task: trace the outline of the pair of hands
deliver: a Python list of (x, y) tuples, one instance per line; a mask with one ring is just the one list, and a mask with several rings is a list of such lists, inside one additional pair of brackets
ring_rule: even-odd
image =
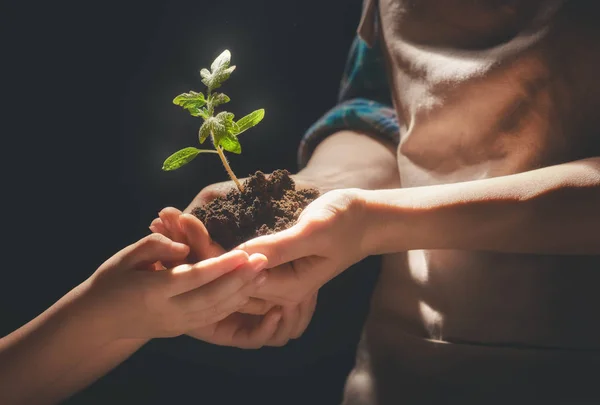
[[(263, 301), (252, 297), (257, 294), (257, 289), (269, 279), (265, 271), (241, 292), (244, 296), (236, 308), (230, 307), (230, 313), (216, 322), (184, 331), (189, 336), (215, 344), (247, 348), (254, 348), (264, 346), (282, 346), (291, 339), (299, 337), (309, 324), (316, 305), (316, 294), (300, 303), (289, 305), (269, 305)], [(174, 208), (166, 208), (160, 212), (159, 217), (150, 226), (151, 230), (190, 247), (189, 253), (183, 262), (203, 262), (209, 260), (216, 260), (234, 253), (247, 255), (244, 251), (237, 250), (227, 253), (217, 244), (211, 240), (205, 227), (197, 218), (189, 214), (185, 214)], [(268, 320), (273, 317), (279, 319), (274, 330)], [(181, 265), (181, 261), (162, 263), (167, 267)], [(248, 255), (249, 258), (258, 257), (265, 259), (263, 266), (267, 264), (264, 254)], [(230, 271), (234, 277), (241, 269), (234, 269)], [(222, 290), (221, 299), (225, 299), (226, 291)]]
[[(172, 208), (165, 209), (150, 227), (155, 233), (122, 250), (102, 265), (86, 283), (86, 296), (96, 310), (98, 319), (109, 319), (117, 338), (147, 339), (185, 334), (214, 344), (244, 348), (258, 348), (266, 345), (280, 346), (301, 335), (309, 324), (315, 308), (318, 288), (342, 271), (365, 256), (360, 233), (363, 217), (355, 190), (337, 190), (325, 194), (306, 208), (295, 226), (277, 234), (256, 238), (227, 253), (211, 240), (203, 224), (195, 217)], [(232, 186), (226, 182), (204, 189), (187, 210), (225, 192)]]

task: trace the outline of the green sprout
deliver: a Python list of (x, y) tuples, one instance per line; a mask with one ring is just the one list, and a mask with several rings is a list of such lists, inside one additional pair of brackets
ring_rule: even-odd
[(222, 111), (215, 115), (215, 107), (231, 101), (227, 95), (213, 91), (221, 86), (230, 76), (236, 66), (230, 66), (231, 53), (226, 49), (214, 61), (211, 65), (211, 70), (201, 69), (200, 74), (202, 78), (202, 83), (207, 86), (207, 96), (200, 92), (183, 93), (174, 98), (173, 103), (187, 110), (192, 116), (202, 118), (204, 122), (199, 130), (199, 141), (202, 145), (209, 136), (215, 149), (200, 149), (193, 147), (187, 147), (176, 152), (167, 158), (163, 164), (162, 170), (171, 171), (179, 168), (195, 159), (201, 153), (214, 153), (218, 154), (229, 176), (233, 180), (240, 192), (244, 189), (231, 168), (225, 156), (224, 151), (241, 154), (241, 146), (238, 140), (240, 134), (258, 124), (263, 118), (265, 113), (264, 109), (257, 110), (234, 122), (234, 114), (226, 111)]

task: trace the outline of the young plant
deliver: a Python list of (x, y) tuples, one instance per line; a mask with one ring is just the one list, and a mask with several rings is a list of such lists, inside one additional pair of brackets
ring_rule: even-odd
[(200, 92), (183, 93), (174, 98), (173, 103), (187, 110), (192, 116), (202, 118), (204, 122), (199, 130), (199, 141), (201, 145), (210, 137), (215, 150), (190, 147), (179, 150), (166, 159), (161, 168), (165, 171), (175, 170), (192, 161), (201, 153), (214, 153), (218, 154), (229, 176), (235, 183), (239, 191), (243, 192), (243, 187), (231, 168), (224, 153), (226, 151), (237, 154), (241, 154), (241, 146), (238, 140), (240, 134), (259, 123), (263, 118), (265, 113), (264, 109), (257, 110), (234, 122), (234, 114), (226, 111), (222, 111), (215, 115), (215, 107), (229, 102), (230, 98), (223, 93), (212, 92), (221, 86), (230, 76), (236, 66), (230, 66), (231, 53), (226, 49), (214, 61), (211, 65), (211, 70), (201, 69), (200, 74), (202, 78), (202, 82), (207, 88), (206, 97)]

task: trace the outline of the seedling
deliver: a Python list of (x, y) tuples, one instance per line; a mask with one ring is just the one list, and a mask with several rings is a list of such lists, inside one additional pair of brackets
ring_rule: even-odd
[(202, 82), (207, 88), (206, 98), (203, 93), (191, 91), (181, 94), (174, 98), (173, 103), (187, 110), (192, 116), (202, 118), (204, 122), (199, 130), (199, 143), (203, 144), (209, 136), (215, 149), (200, 149), (193, 147), (187, 147), (176, 152), (167, 158), (161, 167), (165, 171), (171, 171), (179, 168), (195, 159), (201, 153), (214, 153), (218, 154), (225, 169), (240, 191), (244, 191), (242, 185), (231, 168), (224, 153), (226, 151), (237, 154), (241, 154), (241, 146), (238, 139), (240, 134), (258, 124), (263, 118), (265, 113), (264, 109), (257, 110), (234, 122), (234, 114), (226, 111), (222, 111), (215, 115), (215, 107), (229, 102), (230, 98), (223, 93), (212, 92), (221, 86), (230, 76), (236, 66), (230, 66), (231, 53), (226, 49), (214, 61), (211, 65), (211, 70), (201, 69), (200, 74), (202, 78)]

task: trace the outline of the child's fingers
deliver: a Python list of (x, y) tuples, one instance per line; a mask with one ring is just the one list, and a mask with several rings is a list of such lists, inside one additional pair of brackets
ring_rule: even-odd
[(165, 284), (165, 291), (168, 296), (172, 297), (194, 290), (211, 282), (228, 273), (242, 265), (248, 262), (249, 258), (247, 254), (238, 254), (234, 252), (230, 252), (218, 257), (204, 260), (193, 265), (181, 265), (168, 270), (154, 273), (159, 283)]
[(229, 297), (224, 299), (221, 303), (211, 309), (212, 314), (203, 314), (198, 318), (202, 323), (200, 327), (216, 323), (221, 321), (240, 309), (248, 300), (250, 295), (255, 291), (257, 284), (261, 283), (260, 278), (263, 276), (259, 273), (252, 281), (248, 283), (235, 293)]
[(159, 212), (159, 217), (170, 236), (174, 241), (187, 244), (187, 240), (179, 222), (179, 218), (181, 214), (181, 211), (175, 208), (171, 207), (166, 207)]
[(204, 224), (196, 217), (190, 214), (182, 214), (180, 217), (180, 224), (185, 234), (193, 256), (195, 260), (202, 260), (211, 257), (219, 256), (225, 252), (223, 248), (212, 240)]
[(175, 242), (163, 235), (157, 234), (152, 234), (147, 236), (120, 252), (121, 260), (121, 266), (127, 269), (136, 268), (140, 268), (159, 261), (174, 261), (184, 259), (189, 253), (189, 249), (187, 245)]
[[(260, 282), (264, 282), (264, 278), (257, 275), (265, 266), (267, 262), (266, 258), (260, 255), (256, 255), (249, 258), (248, 262), (236, 268), (236, 269), (195, 290), (173, 297), (172, 300), (180, 306), (184, 311), (195, 312), (209, 312), (208, 317), (212, 317), (221, 314), (232, 306), (239, 307), (243, 300), (248, 298), (250, 292), (246, 290), (245, 296), (243, 287), (249, 285), (247, 284), (258, 286)], [(200, 316), (207, 317), (206, 313)]]

